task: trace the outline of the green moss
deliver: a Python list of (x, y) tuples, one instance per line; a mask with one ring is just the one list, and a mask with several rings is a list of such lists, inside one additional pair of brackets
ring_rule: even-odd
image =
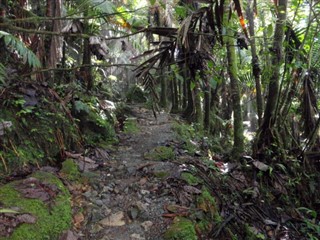
[(219, 215), (217, 211), (216, 201), (215, 200), (211, 195), (209, 191), (204, 187), (200, 196), (197, 197), (197, 204), (198, 208), (202, 209), (204, 212), (208, 213), (210, 218), (213, 219), (217, 220), (219, 219)]
[(137, 119), (135, 118), (127, 118), (124, 123), (124, 132), (127, 133), (136, 133), (140, 130), (139, 129), (137, 125)]
[(192, 174), (188, 172), (183, 172), (181, 175), (181, 179), (185, 180), (189, 185), (197, 185), (203, 183), (203, 180), (199, 179), (201, 178), (196, 177)]
[(197, 237), (195, 229), (193, 224), (191, 220), (181, 217), (176, 217), (174, 220), (173, 224), (171, 225), (164, 235), (164, 239), (167, 240), (197, 240)]
[(21, 181), (12, 182), (1, 187), (0, 188), (0, 201), (5, 208), (17, 207), (21, 213), (27, 213), (36, 217), (36, 223), (32, 224), (28, 224), (24, 223), (15, 228), (11, 236), (5, 238), (0, 236), (0, 240), (8, 239), (9, 240), (29, 240), (58, 239), (61, 232), (71, 227), (72, 219), (70, 199), (70, 195), (68, 191), (57, 177), (49, 173), (38, 172), (38, 173), (31, 175), (43, 182), (54, 184), (60, 190), (54, 199), (50, 200), (50, 203), (46, 203), (38, 199), (24, 198), (15, 188), (16, 185), (21, 184)]
[(175, 158), (175, 154), (173, 150), (173, 148), (164, 146), (159, 146), (144, 154), (145, 159), (157, 161), (167, 160), (171, 160)]
[(204, 232), (208, 232), (206, 231), (210, 230), (211, 225), (209, 221), (205, 219), (201, 219), (196, 225), (198, 230), (203, 233)]
[(64, 176), (67, 179), (71, 181), (78, 181), (80, 179), (81, 175), (81, 173), (79, 171), (77, 164), (71, 159), (67, 159), (62, 163), (62, 167), (61, 172)]
[(170, 174), (169, 172), (163, 171), (157, 171), (159, 172), (154, 172), (154, 176), (158, 178), (163, 179), (167, 178)]

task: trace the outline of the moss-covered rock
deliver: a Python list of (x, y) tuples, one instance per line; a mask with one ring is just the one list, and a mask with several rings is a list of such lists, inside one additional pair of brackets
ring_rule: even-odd
[[(28, 215), (35, 219), (34, 223), (20, 223), (12, 227), (12, 233), (8, 236), (0, 236), (0, 240), (33, 240), (54, 239), (58, 239), (61, 232), (71, 227), (72, 219), (71, 205), (70, 198), (70, 194), (61, 181), (54, 174), (43, 172), (38, 172), (24, 180), (15, 181), (0, 187), (0, 206), (6, 209), (14, 209), (19, 213)], [(11, 221), (15, 221), (16, 214), (11, 215)]]
[(208, 213), (210, 218), (213, 219), (217, 220), (216, 217), (217, 219), (219, 215), (217, 211), (216, 201), (215, 201), (214, 197), (212, 197), (210, 193), (207, 189), (208, 188), (203, 187), (202, 192), (197, 198), (197, 206), (198, 208), (203, 210), (206, 213)]
[(60, 172), (62, 173), (65, 178), (71, 181), (78, 181), (80, 179), (81, 175), (81, 174), (79, 170), (78, 165), (73, 161), (75, 160), (70, 159), (66, 159), (62, 164), (62, 168)]
[(197, 240), (197, 237), (194, 225), (193, 225), (192, 221), (186, 218), (180, 217), (176, 217), (174, 220), (173, 224), (171, 225), (164, 235), (164, 239), (167, 240)]
[(137, 122), (137, 119), (132, 117), (128, 118), (124, 121), (124, 132), (127, 133), (137, 133), (139, 130)]
[(182, 179), (188, 183), (190, 185), (194, 185), (192, 186), (197, 185), (203, 183), (203, 180), (199, 178), (188, 172), (183, 172), (181, 175), (181, 179)]
[(173, 148), (164, 146), (159, 146), (144, 154), (145, 159), (150, 160), (156, 161), (171, 160), (175, 158), (175, 154)]

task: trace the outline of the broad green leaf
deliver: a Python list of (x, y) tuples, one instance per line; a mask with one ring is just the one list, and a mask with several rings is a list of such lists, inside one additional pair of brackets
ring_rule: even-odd
[(273, 25), (271, 24), (269, 24), (267, 28), (267, 33), (268, 37), (272, 37), (273, 33)]
[(190, 87), (191, 91), (192, 90), (194, 89), (196, 85), (195, 82), (191, 82)]
[(213, 78), (215, 77), (211, 77), (209, 80), (209, 86), (210, 84), (211, 88), (215, 89), (213, 88), (216, 88), (217, 84), (217, 81)]
[(105, 0), (91, 0), (91, 2), (94, 8), (98, 9), (99, 10), (104, 13), (110, 14), (115, 12), (116, 10), (115, 6), (112, 2)]

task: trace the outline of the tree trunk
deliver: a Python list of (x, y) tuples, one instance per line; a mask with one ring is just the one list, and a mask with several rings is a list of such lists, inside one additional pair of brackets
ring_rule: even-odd
[(277, 134), (274, 130), (275, 123), (276, 119), (276, 110), (278, 102), (279, 88), (280, 70), (283, 60), (282, 47), (284, 36), (284, 30), (286, 17), (287, 7), (287, 0), (279, 0), (278, 10), (278, 14), (276, 24), (274, 37), (272, 49), (271, 63), (271, 76), (270, 81), (268, 87), (268, 92), (267, 101), (262, 124), (258, 132), (258, 134), (256, 154), (263, 153), (265, 149), (272, 149), (273, 143), (277, 142)]
[[(91, 64), (91, 55), (90, 44), (90, 40), (89, 38), (85, 38), (83, 42), (83, 55), (82, 64), (85, 65), (81, 67), (81, 73), (86, 84), (86, 88), (87, 92), (91, 90), (92, 89), (94, 84), (93, 85), (92, 70), (90, 66)], [(84, 33), (86, 34), (90, 34), (90, 28), (88, 20), (89, 19), (85, 19), (84, 22)], [(87, 17), (89, 13), (87, 8), (84, 12), (84, 17)]]
[(189, 69), (190, 73), (190, 77), (187, 77), (186, 79), (186, 83), (187, 101), (187, 106), (184, 112), (184, 115), (187, 119), (192, 120), (194, 116), (195, 112), (195, 97), (193, 89), (191, 89), (191, 83), (195, 81), (195, 70), (193, 69)]
[(248, 0), (247, 12), (247, 16), (249, 23), (250, 42), (252, 58), (252, 70), (255, 81), (256, 91), (256, 100), (257, 106), (258, 122), (260, 127), (262, 121), (263, 107), (263, 103), (261, 85), (260, 77), (261, 73), (259, 59), (256, 50), (256, 45), (254, 31), (254, 21), (253, 16), (254, 14), (252, 10), (253, 9), (251, 0)]
[(225, 40), (227, 48), (228, 72), (230, 80), (231, 90), (231, 95), (233, 106), (233, 110), (234, 118), (233, 123), (234, 137), (234, 141), (232, 155), (237, 160), (244, 151), (244, 146), (243, 125), (242, 110), (240, 100), (240, 91), (238, 83), (238, 75), (237, 62), (234, 38), (232, 36), (233, 34), (230, 27), (227, 27), (227, 30)]
[(202, 108), (200, 93), (200, 91), (201, 91), (199, 82), (197, 80), (196, 85), (194, 90), (195, 100), (195, 114), (196, 122), (202, 126), (203, 123)]

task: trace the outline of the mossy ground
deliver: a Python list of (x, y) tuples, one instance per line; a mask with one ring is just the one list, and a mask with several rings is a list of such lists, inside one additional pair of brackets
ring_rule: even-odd
[(137, 125), (137, 119), (135, 118), (127, 118), (124, 123), (124, 132), (127, 133), (136, 133), (140, 130), (139, 129)]
[(20, 183), (20, 181), (15, 181), (0, 187), (0, 202), (4, 208), (18, 208), (20, 213), (27, 213), (36, 217), (36, 223), (32, 224), (28, 224), (24, 223), (15, 228), (11, 236), (9, 237), (0, 237), (0, 240), (31, 240), (58, 239), (61, 232), (71, 227), (72, 219), (70, 198), (70, 194), (61, 181), (57, 177), (52, 174), (43, 172), (37, 172), (31, 176), (42, 182), (55, 185), (59, 190), (57, 195), (47, 203), (39, 199), (32, 199), (23, 197), (15, 188), (16, 185)]
[(172, 160), (175, 159), (175, 155), (174, 151), (172, 147), (160, 146), (159, 146), (144, 154), (145, 159), (156, 161)]
[(181, 179), (185, 180), (189, 185), (197, 185), (203, 183), (203, 180), (199, 179), (201, 178), (196, 177), (191, 173), (187, 172), (183, 172), (181, 175)]
[(174, 220), (174, 222), (169, 228), (164, 235), (164, 239), (167, 240), (197, 240), (197, 237), (195, 229), (192, 221), (186, 218), (180, 217), (176, 217)]

